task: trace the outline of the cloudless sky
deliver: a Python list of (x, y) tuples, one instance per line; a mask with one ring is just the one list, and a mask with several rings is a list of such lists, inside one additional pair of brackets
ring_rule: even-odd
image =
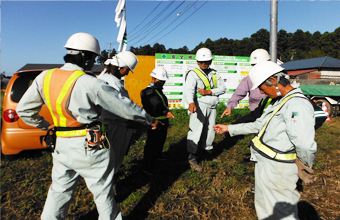
[[(70, 36), (77, 32), (86, 32), (95, 36), (100, 42), (101, 50), (113, 48), (117, 50), (119, 44), (116, 40), (119, 29), (114, 21), (116, 5), (118, 1), (23, 1), (1, 0), (1, 72), (9, 76), (28, 63), (64, 64), (63, 57), (66, 51), (63, 47)], [(201, 42), (205, 42), (207, 38), (214, 40), (225, 38), (239, 40), (250, 36), (263, 28), (270, 31), (270, 7), (271, 1), (181, 1), (136, 1), (126, 0), (128, 47), (132, 46), (137, 47), (156, 43), (163, 44), (167, 49), (172, 48), (176, 49), (186, 46), (191, 50)], [(282, 29), (292, 34), (299, 29), (313, 33), (317, 31), (323, 33), (332, 32), (340, 26), (340, 1), (291, 1), (281, 0), (278, 4), (278, 30)], [(149, 23), (157, 14), (161, 16), (153, 23)], [(139, 24), (146, 18), (145, 22)], [(229, 55), (227, 54), (215, 54), (219, 55)]]

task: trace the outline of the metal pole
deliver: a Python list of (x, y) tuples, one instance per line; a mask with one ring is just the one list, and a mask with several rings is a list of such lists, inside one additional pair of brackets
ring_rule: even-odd
[(270, 52), (271, 60), (276, 63), (277, 59), (277, 27), (278, 21), (277, 23), (278, 17), (278, 0), (271, 0), (271, 10), (270, 29)]

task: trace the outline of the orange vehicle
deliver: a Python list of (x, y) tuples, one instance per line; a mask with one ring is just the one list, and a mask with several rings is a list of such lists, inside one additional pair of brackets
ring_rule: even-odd
[[(3, 102), (3, 106), (1, 140), (1, 150), (4, 155), (10, 155), (17, 154), (23, 150), (42, 149), (46, 148), (46, 145), (42, 138), (46, 135), (46, 132), (38, 128), (30, 126), (24, 123), (18, 115), (17, 116), (16, 109), (18, 103), (23, 95), (32, 83), (35, 78), (43, 71), (43, 68), (38, 70), (30, 70), (20, 71), (14, 74), (10, 80), (7, 86), (4, 97)], [(52, 124), (52, 118), (46, 105), (43, 105), (41, 110), (39, 114)]]

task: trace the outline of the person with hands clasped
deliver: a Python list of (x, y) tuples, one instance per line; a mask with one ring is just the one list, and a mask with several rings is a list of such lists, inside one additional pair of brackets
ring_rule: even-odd
[[(216, 117), (216, 109), (219, 102), (219, 96), (225, 93), (226, 89), (225, 85), (219, 74), (215, 70), (210, 68), (213, 57), (211, 51), (207, 48), (200, 48), (196, 54), (196, 59), (199, 67), (189, 71), (186, 76), (186, 80), (184, 90), (185, 101), (189, 106), (190, 115), (189, 130), (187, 137), (187, 150), (189, 153), (189, 163), (192, 169), (199, 171), (203, 170), (198, 163), (198, 157), (205, 153), (207, 153), (209, 157), (217, 162), (219, 160), (213, 158), (213, 148), (212, 144), (215, 137), (215, 133), (212, 127), (215, 123)], [(201, 146), (198, 146), (200, 142)]]
[[(259, 88), (262, 93), (273, 99), (271, 104), (267, 106), (261, 116), (254, 122), (231, 125), (226, 125), (218, 124), (214, 126), (216, 133), (221, 134), (225, 132), (229, 132), (230, 136), (254, 134), (258, 134), (251, 140), (251, 160), (255, 162), (255, 207), (259, 219), (298, 219), (298, 213), (297, 204), (301, 195), (295, 190), (299, 172), (306, 172), (306, 175), (313, 172), (312, 169), (313, 162), (317, 149), (317, 145), (314, 140), (315, 134), (314, 126), (315, 122), (313, 106), (308, 99), (304, 96), (299, 88), (294, 89), (290, 84), (289, 80), (285, 78), (284, 74), (286, 74), (285, 69), (271, 61), (263, 61), (254, 66), (251, 70), (249, 75), (253, 86), (251, 89)], [(306, 169), (300, 170), (304, 165)]]
[(144, 148), (144, 155), (143, 170), (146, 174), (151, 175), (154, 173), (155, 162), (165, 160), (166, 158), (162, 156), (162, 152), (167, 135), (167, 131), (169, 126), (169, 118), (174, 118), (173, 113), (169, 110), (168, 105), (168, 101), (162, 90), (165, 83), (168, 78), (166, 70), (162, 67), (156, 67), (150, 74), (152, 78), (151, 82), (148, 87), (141, 91), (141, 99), (144, 109), (155, 119), (159, 120), (160, 124), (156, 130), (148, 129), (147, 133), (147, 137), (146, 144)]

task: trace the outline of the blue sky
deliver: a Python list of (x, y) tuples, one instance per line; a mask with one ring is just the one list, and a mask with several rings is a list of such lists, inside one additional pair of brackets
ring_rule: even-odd
[[(27, 63), (64, 63), (63, 58), (66, 52), (63, 47), (69, 37), (75, 32), (86, 32), (92, 34), (99, 40), (102, 50), (112, 48), (118, 49), (118, 44), (116, 40), (119, 30), (114, 22), (115, 10), (118, 1), (15, 1), (1, 0), (1, 72), (5, 71), (6, 75), (11, 75)], [(205, 42), (207, 38), (214, 40), (225, 37), (229, 39), (241, 39), (248, 37), (262, 28), (270, 30), (270, 7), (271, 1), (209, 1), (163, 1), (136, 1), (126, 0), (127, 20), (128, 48), (132, 46), (137, 47), (158, 42), (167, 48), (178, 48), (186, 46), (191, 50), (201, 42)], [(340, 26), (340, 1), (289, 1), (283, 0), (278, 2), (278, 30), (283, 29), (290, 33), (294, 32), (299, 29), (313, 33), (317, 31), (323, 32), (332, 32)], [(168, 8), (157, 21), (147, 26), (144, 32), (140, 29), (165, 8)], [(155, 25), (154, 31), (144, 37), (143, 33)], [(168, 14), (170, 16), (162, 23), (156, 24)], [(186, 13), (176, 16), (186, 8), (189, 9)], [(138, 28), (138, 26), (151, 12), (151, 15)], [(173, 28), (186, 19), (188, 19), (171, 32)], [(160, 32), (169, 25), (163, 32)]]

